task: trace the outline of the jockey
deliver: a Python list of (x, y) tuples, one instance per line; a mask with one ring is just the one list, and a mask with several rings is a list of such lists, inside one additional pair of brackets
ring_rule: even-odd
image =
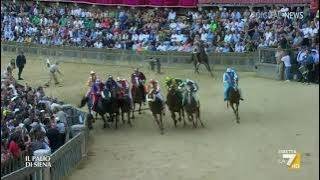
[(117, 79), (117, 83), (120, 91), (119, 96), (120, 98), (124, 98), (126, 96), (130, 98), (130, 102), (132, 103), (132, 97), (130, 89), (130, 85), (128, 81), (126, 79), (122, 78), (122, 79), (118, 77)]
[(141, 73), (137, 67), (134, 72), (134, 73), (131, 74), (131, 82), (133, 87), (137, 87), (141, 88), (141, 89), (143, 93), (143, 98), (144, 96), (143, 100), (145, 103), (145, 98), (146, 90), (144, 85), (146, 80), (146, 79), (145, 75), (142, 72)]
[[(192, 80), (188, 79), (186, 79), (182, 86), (184, 87), (187, 92), (191, 93), (191, 97), (192, 95), (198, 103), (198, 99), (197, 94), (196, 94), (199, 89), (198, 85), (197, 84), (197, 83)], [(186, 96), (184, 96), (183, 99), (183, 105), (187, 104), (186, 103)]]
[(232, 87), (238, 90), (240, 95), (240, 100), (243, 100), (241, 91), (240, 90), (238, 86), (239, 77), (238, 76), (236, 72), (233, 68), (227, 68), (226, 72), (223, 75), (224, 91), (224, 101), (230, 100), (229, 99), (228, 94), (228, 90), (231, 86)]
[(86, 97), (90, 97), (89, 98), (91, 101), (91, 109), (89, 110), (95, 110), (95, 106), (97, 102), (98, 98), (99, 90), (99, 86), (98, 87), (97, 83), (99, 84), (100, 82), (100, 81), (96, 75), (97, 74), (93, 71), (90, 72), (90, 77), (89, 77), (87, 82), (87, 86), (91, 87), (90, 88), (86, 94)]
[[(158, 97), (164, 104), (164, 99), (161, 93), (160, 87), (158, 81), (154, 80), (150, 80), (149, 82), (148, 89), (148, 93), (150, 93), (154, 91), (155, 97)], [(147, 101), (153, 101), (156, 99), (149, 99), (147, 96)]]
[(94, 112), (98, 101), (101, 97), (102, 93), (104, 89), (104, 85), (101, 81), (100, 79), (97, 79), (95, 83), (92, 86), (91, 90), (92, 100), (93, 103), (92, 110), (94, 110)]
[(178, 89), (180, 90), (183, 83), (183, 80), (178, 78), (168, 77), (166, 77), (165, 82), (165, 83), (167, 87), (168, 88), (173, 87), (174, 89)]
[(108, 75), (108, 78), (105, 83), (106, 90), (110, 92), (115, 89), (117, 90), (119, 88), (117, 82), (114, 80), (112, 75)]

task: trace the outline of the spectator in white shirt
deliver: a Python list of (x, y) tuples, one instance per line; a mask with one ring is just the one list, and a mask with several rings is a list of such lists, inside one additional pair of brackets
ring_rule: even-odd
[(176, 12), (175, 12), (171, 9), (168, 15), (168, 20), (175, 20), (176, 16)]
[(291, 62), (290, 57), (288, 53), (285, 53), (285, 54), (281, 59), (282, 62), (284, 62), (285, 70), (285, 77), (286, 81), (290, 81), (291, 77)]

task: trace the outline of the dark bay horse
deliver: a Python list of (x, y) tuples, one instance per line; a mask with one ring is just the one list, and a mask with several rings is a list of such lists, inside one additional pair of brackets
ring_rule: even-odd
[(194, 63), (195, 73), (199, 74), (199, 68), (200, 64), (206, 65), (205, 66), (206, 68), (212, 77), (213, 77), (213, 74), (211, 68), (209, 64), (208, 55), (207, 55), (203, 46), (201, 43), (200, 43), (195, 46), (195, 53), (192, 53), (191, 59), (191, 63), (192, 62)]
[[(104, 122), (104, 128), (108, 126), (104, 115), (107, 114), (110, 116), (108, 118), (110, 122), (114, 122), (114, 119), (118, 120), (119, 114), (119, 105), (116, 97), (117, 95), (117, 90), (107, 91), (109, 90), (104, 90), (103, 93), (103, 97), (100, 97), (96, 105), (96, 107), (95, 112), (101, 116)], [(82, 99), (79, 107), (82, 108), (86, 103), (87, 105), (90, 113), (92, 105), (90, 97), (85, 97), (85, 95)], [(92, 120), (94, 119), (92, 116)]]
[[(127, 96), (122, 97), (124, 98), (120, 98), (116, 99), (118, 100), (118, 105), (121, 111), (121, 116), (123, 124), (125, 124), (124, 116), (126, 113), (127, 120), (129, 125), (132, 127), (131, 119), (130, 115), (131, 111), (131, 101), (129, 97)], [(116, 121), (116, 129), (118, 126), (118, 118)]]
[(185, 127), (186, 123), (184, 115), (184, 111), (182, 101), (182, 93), (179, 92), (175, 89), (171, 87), (170, 87), (168, 91), (166, 104), (167, 104), (169, 109), (171, 113), (171, 118), (173, 119), (175, 127), (177, 127), (176, 113), (180, 114), (179, 115), (178, 121), (184, 120), (184, 125)]
[(239, 125), (240, 121), (238, 120), (240, 120), (239, 113), (238, 114), (238, 109), (240, 102), (240, 95), (239, 90), (234, 89), (236, 88), (230, 87), (228, 91), (229, 100), (228, 103), (231, 106), (236, 117), (236, 121)]
[[(164, 114), (164, 108), (163, 101), (156, 97), (155, 92), (154, 90), (147, 95), (148, 103), (149, 106), (153, 116), (154, 116), (154, 118), (159, 127), (161, 135), (162, 134), (164, 133), (164, 128), (163, 124), (162, 117)], [(159, 119), (158, 117), (159, 115)]]
[[(112, 99), (108, 99), (100, 98), (97, 103), (95, 111), (97, 113), (101, 116), (104, 122), (104, 123), (103, 127), (105, 128), (107, 127), (107, 123), (104, 115), (107, 113), (109, 114), (109, 117), (112, 122), (115, 119), (113, 118), (118, 118), (119, 113), (118, 108), (117, 102), (116, 101)], [(81, 100), (81, 102), (79, 108), (81, 108), (87, 104), (88, 104), (88, 108), (91, 108), (90, 101), (89, 97), (84, 96)], [(93, 116), (88, 119), (93, 120)], [(88, 123), (91, 124), (91, 122)]]
[(185, 101), (187, 102), (184, 102), (184, 110), (186, 111), (188, 119), (193, 122), (193, 126), (196, 128), (197, 126), (198, 120), (203, 128), (204, 126), (204, 125), (200, 118), (200, 102), (199, 102), (192, 96), (191, 92), (186, 91), (185, 94)]
[(132, 116), (133, 120), (135, 117), (134, 115), (136, 104), (140, 105), (139, 106), (139, 108), (138, 113), (141, 114), (141, 107), (145, 97), (144, 92), (144, 87), (141, 83), (139, 86), (132, 86), (131, 92), (132, 92), (133, 103), (132, 112)]

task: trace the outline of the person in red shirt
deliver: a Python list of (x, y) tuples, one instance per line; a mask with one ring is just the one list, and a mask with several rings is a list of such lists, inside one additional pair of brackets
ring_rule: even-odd
[(8, 148), (9, 152), (13, 155), (14, 158), (18, 158), (20, 156), (21, 152), (21, 150), (18, 144), (17, 143), (17, 137), (13, 137), (13, 138), (10, 142)]

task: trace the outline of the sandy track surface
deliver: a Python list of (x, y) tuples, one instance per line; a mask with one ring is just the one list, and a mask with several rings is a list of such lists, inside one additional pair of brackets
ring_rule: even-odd
[[(217, 78), (212, 80), (206, 72), (195, 76), (192, 70), (174, 69), (165, 69), (163, 75), (157, 75), (144, 69), (148, 78), (157, 78), (163, 82), (166, 75), (170, 75), (182, 78), (190, 78), (196, 80), (200, 87), (201, 115), (206, 127), (194, 129), (191, 124), (184, 128), (181, 123), (178, 128), (174, 128), (168, 112), (164, 120), (165, 128), (165, 134), (161, 136), (149, 111), (144, 111), (142, 115), (137, 115), (132, 128), (127, 125), (121, 125), (119, 129), (102, 129), (102, 123), (99, 119), (94, 125), (94, 129), (90, 133), (90, 143), (88, 159), (82, 162), (66, 180), (100, 180), (104, 179), (117, 180), (180, 180), (211, 180), (216, 179), (231, 180), (303, 180), (309, 180), (318, 179), (319, 155), (319, 100), (319, 85), (304, 85), (292, 82), (288, 83), (254, 77), (254, 73), (240, 73), (240, 87), (242, 88), (245, 100), (240, 106), (240, 117), (241, 124), (236, 124), (234, 116), (231, 109), (227, 109), (223, 99), (221, 73), (215, 73)], [(63, 81), (64, 87), (51, 87), (46, 90), (46, 94), (58, 97), (77, 106), (81, 96), (86, 92), (85, 84), (90, 69), (96, 70), (100, 76), (110, 73), (115, 75), (128, 77), (132, 70), (125, 67), (63, 63), (61, 69), (64, 74)], [(43, 85), (48, 77), (42, 62), (36, 61), (29, 61), (23, 74), (27, 82), (33, 85)], [(278, 163), (280, 157), (278, 149), (294, 149), (302, 153), (302, 159), (301, 168), (297, 170), (290, 170)], [(7, 62), (8, 56), (2, 56), (1, 65)]]

